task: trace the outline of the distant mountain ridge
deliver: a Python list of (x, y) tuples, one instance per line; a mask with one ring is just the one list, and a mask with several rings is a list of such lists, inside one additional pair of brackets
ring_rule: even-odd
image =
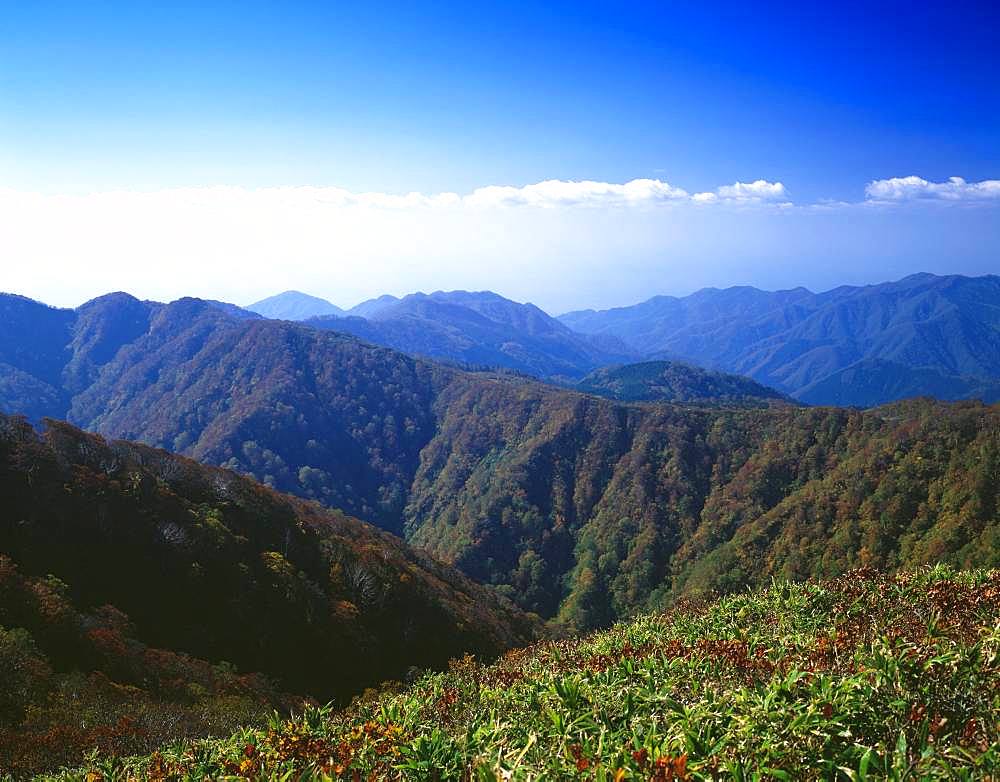
[(400, 298), (388, 294), (364, 301), (345, 311), (323, 300), (293, 290), (248, 306), (247, 310), (272, 319), (299, 321), (315, 328), (352, 334), (367, 341), (415, 355), (469, 366), (505, 368), (540, 377), (573, 381), (602, 365), (625, 362), (638, 356), (615, 337), (579, 335), (530, 303), (518, 303), (492, 292), (438, 291), (430, 294), (416, 293)]
[[(601, 311), (586, 310), (563, 314), (559, 320), (578, 332), (619, 337), (632, 349), (648, 357), (676, 359), (747, 376), (813, 404), (873, 405), (912, 395), (934, 393), (950, 399), (982, 393), (988, 401), (996, 397), (995, 383), (1000, 377), (1000, 276), (969, 277), (916, 274), (899, 281), (861, 287), (843, 286), (817, 295), (803, 288), (773, 292), (747, 287), (706, 289), (682, 298), (659, 296), (633, 306)], [(865, 387), (856, 394), (850, 391), (855, 382)], [(866, 377), (875, 370), (879, 377)]]
[(374, 315), (384, 309), (400, 301), (398, 297), (387, 294), (374, 298), (359, 303), (345, 312), (349, 316), (368, 318)]
[(860, 287), (842, 286), (819, 294), (801, 288), (770, 292), (747, 286), (703, 290), (686, 297), (656, 296), (640, 304), (603, 311), (583, 310), (552, 318), (534, 305), (517, 303), (490, 291), (417, 293), (400, 298), (386, 295), (363, 302), (345, 312), (316, 298), (323, 306), (264, 307), (269, 316), (302, 321), (313, 327), (353, 334), (367, 341), (417, 355), (473, 367), (499, 367), (571, 385), (601, 367), (655, 360), (676, 361), (750, 378), (806, 403), (872, 406), (912, 396), (929, 395), (944, 399), (979, 398), (989, 402), (1000, 398), (1000, 277), (990, 276), (972, 278), (921, 273), (893, 282)]
[(431, 294), (415, 293), (397, 300), (387, 297), (361, 304), (356, 310), (367, 313), (366, 317), (322, 317), (304, 321), (307, 326), (352, 334), (366, 340), (414, 355), (478, 365), (509, 368), (540, 377), (577, 379), (599, 366), (627, 361), (635, 356), (618, 338), (578, 334), (530, 303), (517, 303), (492, 292), (440, 291)]

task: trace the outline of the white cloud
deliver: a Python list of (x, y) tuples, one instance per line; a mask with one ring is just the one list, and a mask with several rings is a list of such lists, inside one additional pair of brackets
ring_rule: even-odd
[(919, 200), (968, 201), (980, 201), (990, 199), (1000, 199), (1000, 180), (985, 180), (978, 182), (968, 182), (960, 177), (952, 177), (944, 182), (931, 182), (916, 175), (871, 181), (865, 188), (866, 199), (873, 202), (899, 202)]
[(750, 183), (737, 182), (730, 185), (725, 185), (718, 188), (713, 192), (707, 192), (697, 193), (692, 196), (692, 200), (698, 203), (708, 204), (723, 202), (733, 202), (745, 204), (776, 203), (788, 203), (788, 193), (783, 183), (763, 180), (757, 180)]
[(757, 180), (751, 183), (745, 183), (739, 182), (718, 188), (719, 198), (734, 200), (751, 200), (778, 201), (787, 200), (787, 192), (785, 186), (780, 182), (770, 182), (763, 180)]
[(462, 200), (466, 204), (478, 206), (532, 206), (537, 207), (652, 204), (688, 200), (688, 192), (657, 179), (636, 179), (622, 184), (584, 180), (577, 181), (548, 180), (523, 187), (501, 186), (490, 186), (478, 188)]
[(42, 193), (0, 188), (0, 287), (59, 304), (74, 304), (109, 290), (122, 289), (161, 300), (192, 294), (244, 302), (290, 288), (309, 290), (344, 305), (384, 292), (404, 293), (426, 287), (490, 287), (498, 276), (516, 280), (534, 280), (537, 268), (564, 264), (544, 289), (557, 289), (573, 276), (581, 258), (593, 258), (593, 264), (627, 256), (655, 257), (699, 235), (705, 219), (721, 224), (744, 218), (726, 212), (724, 203), (767, 204), (749, 193), (775, 191), (769, 184), (729, 185), (712, 194), (719, 207), (700, 208), (703, 198), (659, 179), (637, 179), (622, 183), (549, 180), (523, 186), (485, 186), (464, 194), (354, 192), (338, 187), (292, 187), (250, 188), (226, 186), (74, 194)]
[(228, 194), (241, 200), (279, 197), (284, 200), (313, 200), (319, 204), (338, 207), (370, 207), (384, 209), (404, 209), (466, 206), (480, 208), (523, 207), (544, 208), (567, 207), (601, 207), (667, 204), (736, 202), (745, 203), (771, 203), (787, 201), (788, 192), (783, 184), (759, 180), (749, 183), (738, 182), (720, 187), (714, 192), (689, 194), (686, 190), (658, 179), (642, 178), (619, 184), (589, 180), (547, 180), (523, 186), (491, 185), (478, 188), (465, 195), (449, 192), (434, 194), (411, 193), (404, 195), (373, 192), (357, 193), (334, 187), (309, 187), (244, 190), (236, 188), (210, 188), (202, 191), (211, 195)]
[[(953, 262), (949, 241), (975, 246), (987, 265), (994, 259), (998, 239), (986, 210), (956, 209), (934, 221), (900, 215), (888, 220), (881, 209), (838, 204), (787, 209), (785, 185), (763, 181), (727, 185), (705, 192), (686, 190), (654, 178), (622, 183), (547, 181), (520, 187), (484, 187), (465, 193), (361, 193), (334, 187), (217, 187), (103, 192), (75, 195), (30, 192), (0, 188), (0, 288), (67, 306), (115, 289), (163, 301), (189, 295), (247, 303), (286, 289), (304, 290), (347, 307), (374, 295), (439, 289), (490, 289), (555, 310), (638, 301), (649, 294), (743, 281), (792, 285), (810, 281), (801, 271), (834, 264), (826, 282), (842, 281), (844, 259), (853, 259), (856, 279), (871, 267), (872, 236), (879, 236), (877, 251), (903, 258), (901, 272), (915, 264), (937, 272)], [(787, 274), (778, 279), (775, 264), (786, 264)]]
[(140, 191), (108, 191), (77, 195), (45, 194), (0, 188), (0, 214), (27, 208), (64, 209), (77, 212), (111, 210), (138, 211), (168, 215), (178, 210), (200, 209), (250, 215), (258, 209), (283, 211), (348, 210), (370, 209), (411, 211), (429, 209), (527, 207), (535, 208), (632, 206), (666, 204), (733, 202), (761, 203), (785, 200), (787, 193), (783, 184), (761, 180), (722, 186), (713, 192), (691, 194), (685, 190), (658, 179), (635, 179), (621, 184), (588, 180), (547, 180), (523, 186), (491, 185), (477, 188), (464, 196), (453, 192), (396, 194), (377, 192), (353, 192), (342, 188), (311, 186), (256, 188), (221, 186)]

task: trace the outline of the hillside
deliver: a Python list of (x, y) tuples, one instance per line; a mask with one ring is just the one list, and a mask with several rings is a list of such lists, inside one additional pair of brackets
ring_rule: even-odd
[(307, 325), (353, 334), (369, 342), (390, 347), (409, 354), (479, 365), (509, 368), (540, 377), (579, 378), (596, 367), (626, 360), (632, 355), (618, 339), (577, 334), (533, 305), (514, 302), (490, 292), (453, 291), (409, 295), (398, 301), (380, 300), (359, 305), (366, 317), (341, 319), (323, 318), (307, 321)]
[(337, 317), (345, 314), (343, 310), (325, 299), (313, 296), (297, 291), (286, 291), (246, 306), (245, 309), (268, 318), (295, 321), (301, 321), (316, 317), (332, 316)]
[[(1000, 276), (971, 277), (916, 274), (899, 281), (861, 287), (842, 287), (816, 294), (802, 288), (787, 291), (767, 292), (748, 287), (703, 290), (684, 298), (658, 296), (638, 305), (597, 312), (593, 310), (568, 313), (558, 319), (577, 332), (618, 337), (643, 356), (685, 361), (747, 376), (798, 398), (818, 404), (875, 405), (914, 395), (977, 396), (1000, 378)], [(834, 378), (850, 368), (854, 380), (849, 383)], [(902, 374), (894, 380), (885, 375), (897, 365)]]
[(1000, 647), (1000, 577), (996, 571), (955, 572), (939, 568), (890, 577), (860, 570), (833, 581), (796, 585), (780, 582), (764, 590), (641, 618), (587, 638), (544, 643), (505, 655), (497, 664), (485, 666), (469, 658), (455, 661), (447, 673), (426, 676), (407, 689), (360, 700), (343, 712), (313, 708), (296, 720), (274, 720), (266, 729), (244, 730), (227, 739), (172, 745), (153, 755), (126, 760), (104, 760), (53, 780), (98, 779), (197, 780), (235, 774), (243, 778), (444, 779), (706, 780), (711, 779), (989, 779), (1000, 767), (999, 694), (995, 685)]
[(399, 302), (400, 298), (387, 294), (364, 301), (348, 309), (345, 315), (365, 318), (369, 318), (381, 310)]
[(55, 576), (27, 577), (8, 556), (0, 554), (0, 681), (0, 779), (11, 773), (18, 776), (80, 762), (91, 749), (117, 755), (147, 752), (166, 741), (209, 735), (223, 735), (240, 727), (261, 724), (263, 714), (303, 709), (310, 701), (280, 692), (268, 678), (258, 673), (240, 673), (230, 663), (210, 661), (147, 644), (137, 638), (127, 616), (110, 605), (81, 610), (69, 595), (69, 585)]
[(661, 607), (685, 595), (764, 583), (773, 575), (792, 578), (832, 575), (864, 564), (891, 569), (943, 561), (962, 566), (998, 566), (1000, 408), (973, 403), (908, 402), (865, 412), (777, 405), (757, 409), (625, 404), (510, 376), (462, 372), (362, 343), (353, 337), (278, 321), (236, 319), (203, 302), (187, 299), (152, 309), (147, 330), (105, 361), (103, 353), (89, 352), (97, 379), (71, 398), (70, 420), (110, 437), (134, 439), (243, 472), (279, 490), (311, 498), (399, 534), (480, 582), (495, 585), (523, 608), (578, 628), (599, 627), (639, 610)]
[[(150, 740), (211, 730), (291, 701), (276, 688), (321, 700), (342, 699), (387, 679), (400, 679), (413, 667), (433, 667), (467, 651), (489, 657), (532, 638), (535, 623), (486, 589), (406, 546), (401, 540), (337, 512), (276, 493), (244, 477), (137, 444), (107, 441), (53, 421), (41, 437), (21, 419), (0, 416), (0, 670), (6, 671), (0, 703), (0, 768), (81, 751), (93, 743), (115, 747), (149, 746)], [(18, 676), (19, 687), (7, 687), (7, 674)], [(77, 688), (73, 706), (63, 686)]]
[(653, 361), (634, 364), (601, 368), (589, 374), (575, 385), (576, 390), (620, 401), (637, 402), (665, 402), (722, 406), (761, 404), (777, 401), (786, 401), (787, 397), (748, 378), (705, 370), (678, 362)]
[(1000, 402), (1000, 377), (996, 379), (946, 374), (933, 369), (923, 368), (916, 369), (894, 362), (877, 359), (865, 359), (825, 377), (800, 390), (798, 397), (803, 403), (816, 404), (820, 399), (832, 404), (872, 407), (887, 399), (899, 399), (920, 396), (928, 396), (944, 400), (979, 399), (987, 403)]
[(766, 583), (773, 576), (792, 578), (832, 575), (862, 565), (895, 568), (947, 560), (961, 566), (997, 566), (1000, 549), (1000, 409), (968, 403), (950, 406), (924, 401), (862, 413), (830, 409), (696, 410), (660, 405), (639, 408), (496, 383), (464, 390), (453, 387), (438, 404), (443, 410), (439, 431), (423, 451), (407, 509), (406, 536), (483, 582), (499, 585), (524, 606), (577, 627), (602, 626), (637, 609), (666, 605), (680, 596)]
[(62, 372), (70, 357), (68, 346), (72, 338), (72, 331), (75, 315), (72, 311), (56, 309), (24, 297), (10, 294), (0, 294), (0, 410), (17, 411), (36, 419), (67, 409), (69, 394), (63, 387)]

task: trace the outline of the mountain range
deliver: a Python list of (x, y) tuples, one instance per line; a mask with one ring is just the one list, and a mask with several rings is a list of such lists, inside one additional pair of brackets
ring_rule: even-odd
[(352, 308), (345, 310), (324, 299), (298, 291), (290, 290), (264, 299), (246, 306), (246, 310), (268, 318), (295, 321), (303, 321), (311, 318), (356, 316), (361, 317), (370, 317), (381, 309), (399, 301), (397, 297), (386, 294), (360, 303)]
[[(761, 583), (774, 575), (798, 578), (831, 574), (863, 563), (892, 568), (943, 560), (959, 565), (996, 565), (1000, 410), (977, 403), (906, 402), (865, 412), (802, 407), (783, 403), (688, 405), (617, 401), (507, 373), (463, 371), (305, 324), (234, 316), (210, 302), (184, 298), (165, 306), (114, 293), (69, 312), (11, 296), (3, 299), (4, 410), (60, 417), (108, 437), (136, 440), (241, 472), (275, 489), (318, 501), (394, 533), (541, 616), (578, 628), (601, 626), (641, 608), (661, 606), (685, 596)], [(609, 395), (636, 395), (635, 387), (661, 389), (675, 381), (661, 372), (603, 376)], [(709, 376), (697, 376), (691, 388), (713, 387)], [(729, 380), (712, 392), (729, 394)]]
[(803, 288), (769, 293), (750, 287), (706, 289), (682, 298), (658, 296), (633, 306), (601, 311), (586, 310), (563, 314), (559, 320), (577, 332), (618, 337), (643, 356), (681, 359), (702, 366), (745, 375), (809, 403), (867, 406), (916, 395), (930, 395), (946, 399), (976, 397), (995, 402), (1000, 396), (1000, 277), (937, 276), (917, 273), (900, 281), (860, 287), (843, 286), (817, 295)]
[(818, 294), (802, 288), (772, 292), (745, 286), (726, 289), (705, 289), (686, 297), (658, 296), (640, 304), (603, 311), (583, 310), (552, 318), (534, 305), (516, 303), (494, 293), (456, 291), (372, 299), (345, 311), (319, 299), (292, 291), (252, 305), (249, 309), (272, 318), (300, 321), (314, 327), (353, 334), (371, 343), (463, 366), (505, 368), (571, 386), (589, 373), (611, 366), (653, 360), (668, 360), (743, 376), (806, 403), (868, 407), (921, 394), (943, 399), (979, 398), (988, 402), (1000, 399), (1000, 278), (993, 276), (974, 278), (917, 274), (899, 281), (861, 287), (844, 286)]
[(365, 301), (346, 311), (326, 301), (300, 292), (289, 291), (248, 306), (248, 311), (273, 319), (301, 322), (314, 328), (352, 334), (374, 344), (383, 345), (411, 354), (450, 362), (469, 367), (505, 368), (544, 378), (573, 382), (597, 367), (629, 360), (637, 355), (616, 338), (583, 335), (574, 332), (532, 304), (517, 303), (491, 292), (441, 291), (430, 294), (417, 293), (400, 298), (387, 295)]
[(369, 342), (387, 346), (410, 354), (459, 362), (465, 365), (508, 368), (540, 377), (573, 380), (600, 366), (626, 361), (635, 355), (617, 338), (584, 335), (576, 333), (534, 305), (517, 303), (490, 292), (453, 291), (429, 294), (412, 294), (393, 302), (385, 301), (375, 309), (368, 303), (359, 305), (369, 313), (366, 317), (329, 317), (308, 319), (307, 326), (353, 334)]

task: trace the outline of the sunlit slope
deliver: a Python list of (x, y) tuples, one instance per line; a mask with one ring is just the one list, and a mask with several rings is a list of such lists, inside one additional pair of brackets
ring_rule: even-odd
[(775, 779), (987, 779), (1000, 768), (998, 663), (1000, 659), (1000, 572), (957, 572), (937, 567), (890, 577), (871, 571), (855, 571), (833, 581), (795, 585), (784, 583), (702, 605), (682, 605), (667, 614), (652, 614), (583, 639), (548, 642), (508, 654), (495, 665), (483, 666), (468, 658), (453, 663), (448, 673), (426, 676), (409, 689), (366, 697), (344, 712), (313, 708), (296, 720), (274, 720), (268, 729), (246, 730), (224, 740), (178, 744), (146, 758), (103, 762), (59, 779), (156, 779), (192, 780), (225, 775), (272, 779), (588, 779), (592, 780)]

